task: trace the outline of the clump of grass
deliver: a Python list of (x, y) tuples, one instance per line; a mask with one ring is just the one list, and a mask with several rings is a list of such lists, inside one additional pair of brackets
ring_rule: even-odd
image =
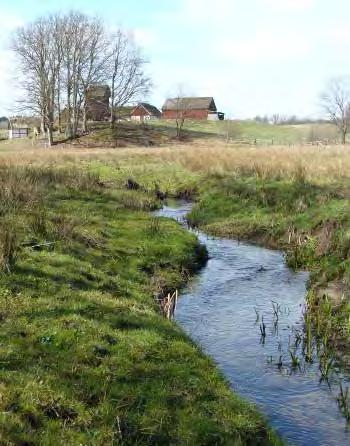
[(125, 191), (121, 190), (114, 194), (114, 196), (119, 206), (125, 209), (133, 210), (138, 211), (151, 211), (156, 209), (159, 207), (159, 203), (154, 196), (146, 193), (135, 190), (131, 190)]
[(339, 390), (340, 388), (339, 394), (337, 398), (338, 404), (340, 410), (343, 414), (348, 422), (350, 422), (350, 417), (349, 396), (349, 388), (344, 389), (342, 384), (340, 381), (339, 386)]
[(30, 227), (33, 233), (38, 236), (45, 237), (48, 233), (48, 221), (47, 223), (48, 218), (46, 212), (44, 208), (41, 208), (34, 210), (31, 216), (30, 217), (30, 222), (29, 220)]
[(321, 359), (319, 367), (321, 375), (321, 379), (327, 382), (329, 381), (330, 374), (333, 368), (334, 361), (333, 357), (329, 357), (328, 355), (324, 354)]
[(20, 248), (19, 243), (16, 224), (13, 220), (3, 220), (0, 224), (0, 266), (1, 270), (7, 273), (11, 272), (16, 262), (17, 256)]
[(155, 217), (151, 217), (147, 225), (146, 230), (146, 234), (151, 237), (158, 236), (161, 234), (161, 222), (159, 218)]
[(298, 184), (303, 186), (304, 185), (307, 183), (307, 173), (306, 166), (301, 163), (296, 165), (293, 177), (294, 182)]
[(305, 325), (304, 332), (305, 330), (304, 343), (303, 349), (304, 351), (305, 361), (310, 363), (313, 362), (313, 343), (312, 322), (312, 317), (310, 312), (306, 312), (304, 319), (305, 321)]
[(279, 316), (281, 313), (281, 304), (277, 302), (273, 301), (271, 301), (273, 308), (273, 316), (278, 322)]
[(51, 217), (51, 221), (53, 224), (53, 231), (56, 237), (60, 239), (66, 240), (70, 240), (74, 237), (75, 230), (79, 223), (79, 218), (68, 215), (58, 214)]
[(292, 368), (296, 368), (300, 366), (300, 360), (296, 352), (296, 351), (291, 350), (289, 351), (290, 355), (292, 364)]

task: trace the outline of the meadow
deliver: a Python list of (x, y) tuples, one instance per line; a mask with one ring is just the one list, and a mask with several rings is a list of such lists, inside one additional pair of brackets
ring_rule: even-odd
[[(184, 125), (184, 134), (194, 138), (198, 137), (219, 138), (223, 140), (227, 140), (238, 145), (298, 145), (310, 143), (310, 144), (325, 141), (329, 143), (336, 143), (339, 138), (336, 129), (331, 124), (323, 123), (315, 123), (291, 125), (283, 124), (277, 125), (249, 120), (202, 121), (186, 119)], [(174, 122), (170, 120), (163, 120), (159, 122), (155, 121), (150, 121), (150, 125), (156, 128), (163, 128), (171, 131), (174, 126)]]
[(173, 322), (163, 316), (159, 302), (168, 293), (180, 288), (206, 259), (205, 249), (199, 245), (195, 237), (173, 221), (153, 218), (150, 212), (160, 206), (155, 187), (136, 191), (125, 188), (132, 164), (141, 162), (137, 152), (65, 150), (32, 149), (30, 143), (25, 151), (10, 143), (2, 154), (0, 165), (0, 318), (0, 362), (0, 443), (6, 445), (16, 445), (193, 444), (280, 444), (255, 408), (233, 393), (211, 360), (204, 355)]
[[(350, 277), (349, 255), (350, 247), (349, 197), (350, 193), (350, 149), (340, 146), (285, 145), (281, 146), (227, 144), (216, 137), (204, 137), (188, 143), (166, 145), (162, 147), (112, 148), (87, 148), (61, 144), (50, 150), (27, 143), (5, 141), (0, 144), (1, 220), (1, 272), (0, 277), (1, 313), (1, 440), (3, 444), (51, 444), (58, 439), (63, 444), (232, 444), (278, 444), (279, 440), (269, 431), (264, 420), (253, 407), (233, 394), (213, 363), (174, 324), (163, 317), (156, 298), (181, 287), (206, 258), (194, 236), (174, 222), (163, 219), (155, 221), (150, 212), (161, 205), (156, 194), (193, 199), (196, 203), (188, 218), (191, 224), (213, 234), (247, 240), (270, 247), (284, 249), (288, 263), (295, 268), (308, 268), (311, 272), (309, 308), (318, 332), (346, 364), (350, 363), (346, 353), (350, 337), (348, 292)], [(125, 186), (128, 178), (138, 183), (140, 190), (128, 190)]]

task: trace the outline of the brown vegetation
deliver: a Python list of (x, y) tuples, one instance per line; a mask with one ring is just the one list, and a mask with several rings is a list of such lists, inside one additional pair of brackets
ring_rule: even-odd
[(77, 162), (82, 159), (97, 159), (103, 161), (120, 161), (136, 157), (139, 162), (155, 160), (171, 162), (191, 171), (218, 175), (227, 173), (250, 174), (262, 179), (303, 179), (312, 183), (323, 184), (333, 183), (350, 178), (350, 148), (341, 146), (302, 146), (244, 147), (230, 146), (220, 141), (204, 143), (199, 141), (179, 146), (169, 146), (158, 148), (124, 148), (116, 150), (109, 148), (78, 148), (68, 145), (56, 150), (38, 150), (29, 145), (23, 149), (23, 141), (15, 151), (0, 153), (0, 161), (1, 165), (26, 163), (43, 164), (56, 162), (60, 164), (64, 161)]

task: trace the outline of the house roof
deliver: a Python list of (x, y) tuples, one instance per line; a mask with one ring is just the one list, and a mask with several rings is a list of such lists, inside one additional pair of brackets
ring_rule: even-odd
[(180, 98), (168, 98), (162, 108), (163, 111), (186, 110), (204, 110), (202, 109), (209, 110), (216, 110), (215, 103), (213, 97), (182, 97)]
[(141, 102), (143, 103), (139, 103), (133, 110), (133, 111), (137, 109), (140, 105), (142, 107), (147, 111), (148, 111), (150, 115), (156, 116), (160, 116), (161, 114), (160, 110), (156, 107), (148, 103)]

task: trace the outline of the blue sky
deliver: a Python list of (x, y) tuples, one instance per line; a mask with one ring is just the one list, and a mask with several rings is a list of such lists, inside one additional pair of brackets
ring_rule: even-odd
[[(132, 31), (150, 62), (147, 68), (154, 82), (154, 90), (148, 99), (160, 108), (166, 96), (176, 94), (179, 88), (188, 95), (214, 96), (219, 109), (226, 112), (231, 117), (252, 117), (257, 114), (296, 114), (302, 116), (318, 116), (322, 114), (319, 104), (319, 95), (330, 77), (350, 75), (350, 0), (133, 0), (74, 0), (74, 8), (90, 14), (97, 14), (104, 18), (110, 28), (120, 27)], [(48, 12), (71, 10), (72, 2), (67, 0), (13, 0), (1, 5), (0, 26), (0, 115), (11, 111), (12, 100), (16, 85), (16, 74), (12, 55), (8, 48), (8, 43), (14, 28)]]

